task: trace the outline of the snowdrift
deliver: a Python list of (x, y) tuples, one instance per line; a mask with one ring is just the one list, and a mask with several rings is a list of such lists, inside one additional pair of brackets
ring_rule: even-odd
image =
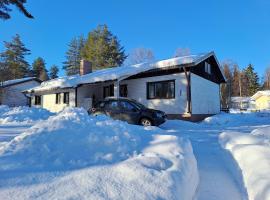
[(11, 108), (7, 106), (3, 105), (0, 105), (0, 124), (6, 124), (4, 125), (17, 123), (24, 124), (29, 124), (39, 120), (43, 120), (48, 118), (48, 117), (53, 115), (52, 113), (44, 109), (40, 108), (30, 107), (32, 108), (21, 106), (23, 107), (15, 107)]
[(85, 110), (76, 108), (68, 108), (47, 120), (41, 121), (22, 134), (0, 148), (0, 197), (4, 199), (127, 199), (193, 199), (198, 183), (198, 174), (196, 161), (189, 141), (178, 137), (164, 134), (165, 132), (158, 128), (152, 127), (147, 128), (128, 124), (124, 122), (112, 120), (106, 116), (90, 117)]
[(221, 146), (230, 152), (237, 163), (242, 172), (243, 178), (244, 183), (250, 200), (270, 200), (270, 176), (269, 172), (270, 166), (270, 127), (269, 127), (259, 128), (254, 130), (250, 133), (232, 132), (225, 132), (220, 135), (219, 139)]

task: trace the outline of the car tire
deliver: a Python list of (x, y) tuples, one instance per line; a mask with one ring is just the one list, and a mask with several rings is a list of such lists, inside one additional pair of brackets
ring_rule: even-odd
[(145, 126), (152, 126), (153, 125), (151, 120), (147, 118), (142, 118), (140, 121), (140, 125)]

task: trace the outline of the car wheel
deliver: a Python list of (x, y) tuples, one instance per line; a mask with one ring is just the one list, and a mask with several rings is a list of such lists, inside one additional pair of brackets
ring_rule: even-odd
[(152, 124), (151, 120), (150, 120), (146, 118), (142, 118), (140, 121), (140, 124), (144, 126), (152, 126)]

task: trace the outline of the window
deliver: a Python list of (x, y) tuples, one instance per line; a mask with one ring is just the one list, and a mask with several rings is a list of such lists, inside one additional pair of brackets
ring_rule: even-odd
[(112, 84), (108, 86), (105, 86), (103, 89), (103, 96), (104, 98), (114, 96), (114, 85)]
[(175, 98), (175, 80), (171, 80), (169, 81), (152, 82), (148, 82), (147, 85), (147, 98), (150, 99), (170, 99)]
[(122, 109), (126, 111), (136, 111), (137, 110), (135, 106), (130, 103), (126, 101), (121, 101), (119, 102), (121, 109)]
[(207, 62), (205, 62), (205, 72), (209, 74), (211, 74), (211, 65)]
[(54, 103), (59, 104), (61, 103), (61, 93), (56, 93), (56, 102)]
[(63, 99), (64, 103), (65, 104), (69, 104), (69, 92), (65, 92), (64, 95), (64, 101)]
[(41, 105), (41, 96), (35, 96), (35, 105)]
[(126, 84), (124, 85), (120, 85), (120, 97), (127, 97), (128, 93), (127, 86)]
[(110, 101), (105, 104), (105, 108), (109, 110), (118, 110), (118, 102), (116, 101)]

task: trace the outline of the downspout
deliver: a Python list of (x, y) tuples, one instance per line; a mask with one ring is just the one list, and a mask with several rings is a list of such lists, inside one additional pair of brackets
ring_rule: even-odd
[(187, 99), (188, 113), (190, 114), (192, 113), (191, 106), (191, 91), (190, 76), (190, 71), (188, 71), (187, 72), (186, 67), (183, 67), (185, 75), (187, 82)]

